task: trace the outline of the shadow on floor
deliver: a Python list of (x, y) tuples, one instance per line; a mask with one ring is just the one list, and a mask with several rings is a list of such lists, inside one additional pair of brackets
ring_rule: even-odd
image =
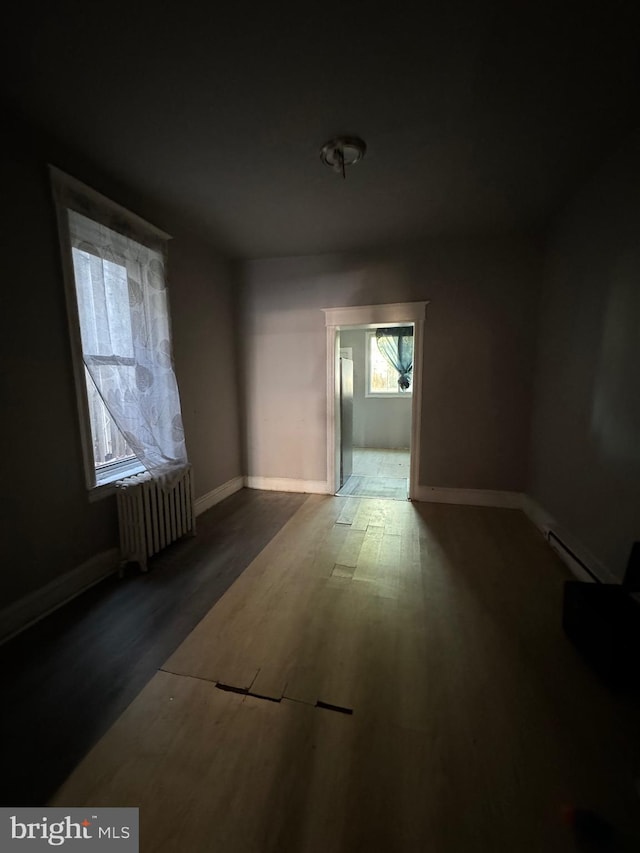
[(121, 714), (169, 656), (306, 499), (305, 495), (244, 490), (203, 514), (198, 520), (198, 535), (176, 543), (151, 561), (149, 574), (141, 574), (132, 566), (123, 581), (111, 576), (0, 647), (0, 664), (3, 681), (3, 700), (0, 715), (3, 767), (0, 785), (0, 805), (44, 805), (84, 755)]

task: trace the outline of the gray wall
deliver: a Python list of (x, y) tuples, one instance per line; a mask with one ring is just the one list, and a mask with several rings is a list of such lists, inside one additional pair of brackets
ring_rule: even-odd
[(188, 221), (121, 186), (85, 161), (13, 118), (9, 123), (1, 160), (3, 235), (0, 323), (2, 416), (0, 430), (2, 452), (2, 546), (0, 582), (0, 608), (42, 586), (101, 551), (117, 545), (117, 523), (114, 497), (90, 503), (85, 489), (78, 420), (56, 226), (46, 166), (49, 160), (175, 236), (170, 245), (169, 283), (176, 368), (181, 393), (187, 444), (194, 471), (198, 495), (241, 473), (232, 328), (232, 295), (229, 270), (192, 232)]
[(533, 237), (478, 238), (425, 241), (420, 247), (392, 253), (308, 257), (252, 261), (244, 265), (243, 309), (248, 469), (249, 475), (326, 481), (326, 338), (322, 308), (431, 299), (425, 330), (423, 412), (420, 484), (435, 486), (523, 490), (527, 480), (536, 311), (542, 252), (539, 241)]
[(636, 134), (585, 184), (557, 224), (549, 250), (541, 317), (537, 374), (530, 491), (535, 499), (619, 578), (623, 574), (632, 541), (640, 539), (640, 199), (640, 134)]
[(366, 397), (366, 329), (341, 331), (341, 347), (351, 347), (354, 365), (353, 442), (355, 447), (397, 449), (405, 449), (410, 447), (412, 396), (386, 398)]

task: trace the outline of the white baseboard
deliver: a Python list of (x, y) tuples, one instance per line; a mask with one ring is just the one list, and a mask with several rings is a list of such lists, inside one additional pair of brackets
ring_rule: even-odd
[(433, 502), (451, 504), (494, 507), (501, 508), (522, 509), (523, 497), (522, 493), (507, 491), (438, 487), (420, 486), (416, 487), (413, 499), (424, 502)]
[[(524, 495), (522, 509), (532, 522), (543, 534), (548, 543), (574, 575), (580, 580), (593, 582), (595, 578), (604, 583), (621, 583), (611, 570), (593, 555), (586, 546), (565, 529), (543, 508), (532, 498), (528, 495)], [(582, 564), (588, 568), (586, 572)]]
[(3, 642), (28, 627), (119, 569), (119, 549), (113, 548), (95, 555), (76, 568), (56, 578), (50, 583), (19, 600), (0, 612), (0, 642)]
[(328, 482), (324, 481), (313, 481), (284, 478), (273, 478), (254, 476), (249, 476), (245, 478), (245, 485), (250, 489), (269, 490), (314, 494), (329, 494)]
[(213, 506), (219, 503), (244, 487), (244, 477), (237, 477), (228, 481), (216, 488), (197, 498), (194, 503), (195, 514), (198, 516)]

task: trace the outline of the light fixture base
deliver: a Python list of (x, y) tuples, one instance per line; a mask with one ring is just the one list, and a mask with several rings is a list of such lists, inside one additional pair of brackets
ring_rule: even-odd
[(346, 178), (346, 168), (356, 164), (364, 157), (366, 150), (366, 145), (363, 140), (358, 137), (350, 136), (340, 136), (332, 139), (323, 145), (320, 153), (321, 161)]

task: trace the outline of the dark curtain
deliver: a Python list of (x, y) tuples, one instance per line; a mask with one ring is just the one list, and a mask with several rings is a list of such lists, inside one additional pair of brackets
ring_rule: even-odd
[(398, 383), (400, 390), (405, 391), (410, 387), (413, 367), (413, 327), (403, 327), (377, 328), (376, 335), (378, 349), (387, 362), (398, 372)]

